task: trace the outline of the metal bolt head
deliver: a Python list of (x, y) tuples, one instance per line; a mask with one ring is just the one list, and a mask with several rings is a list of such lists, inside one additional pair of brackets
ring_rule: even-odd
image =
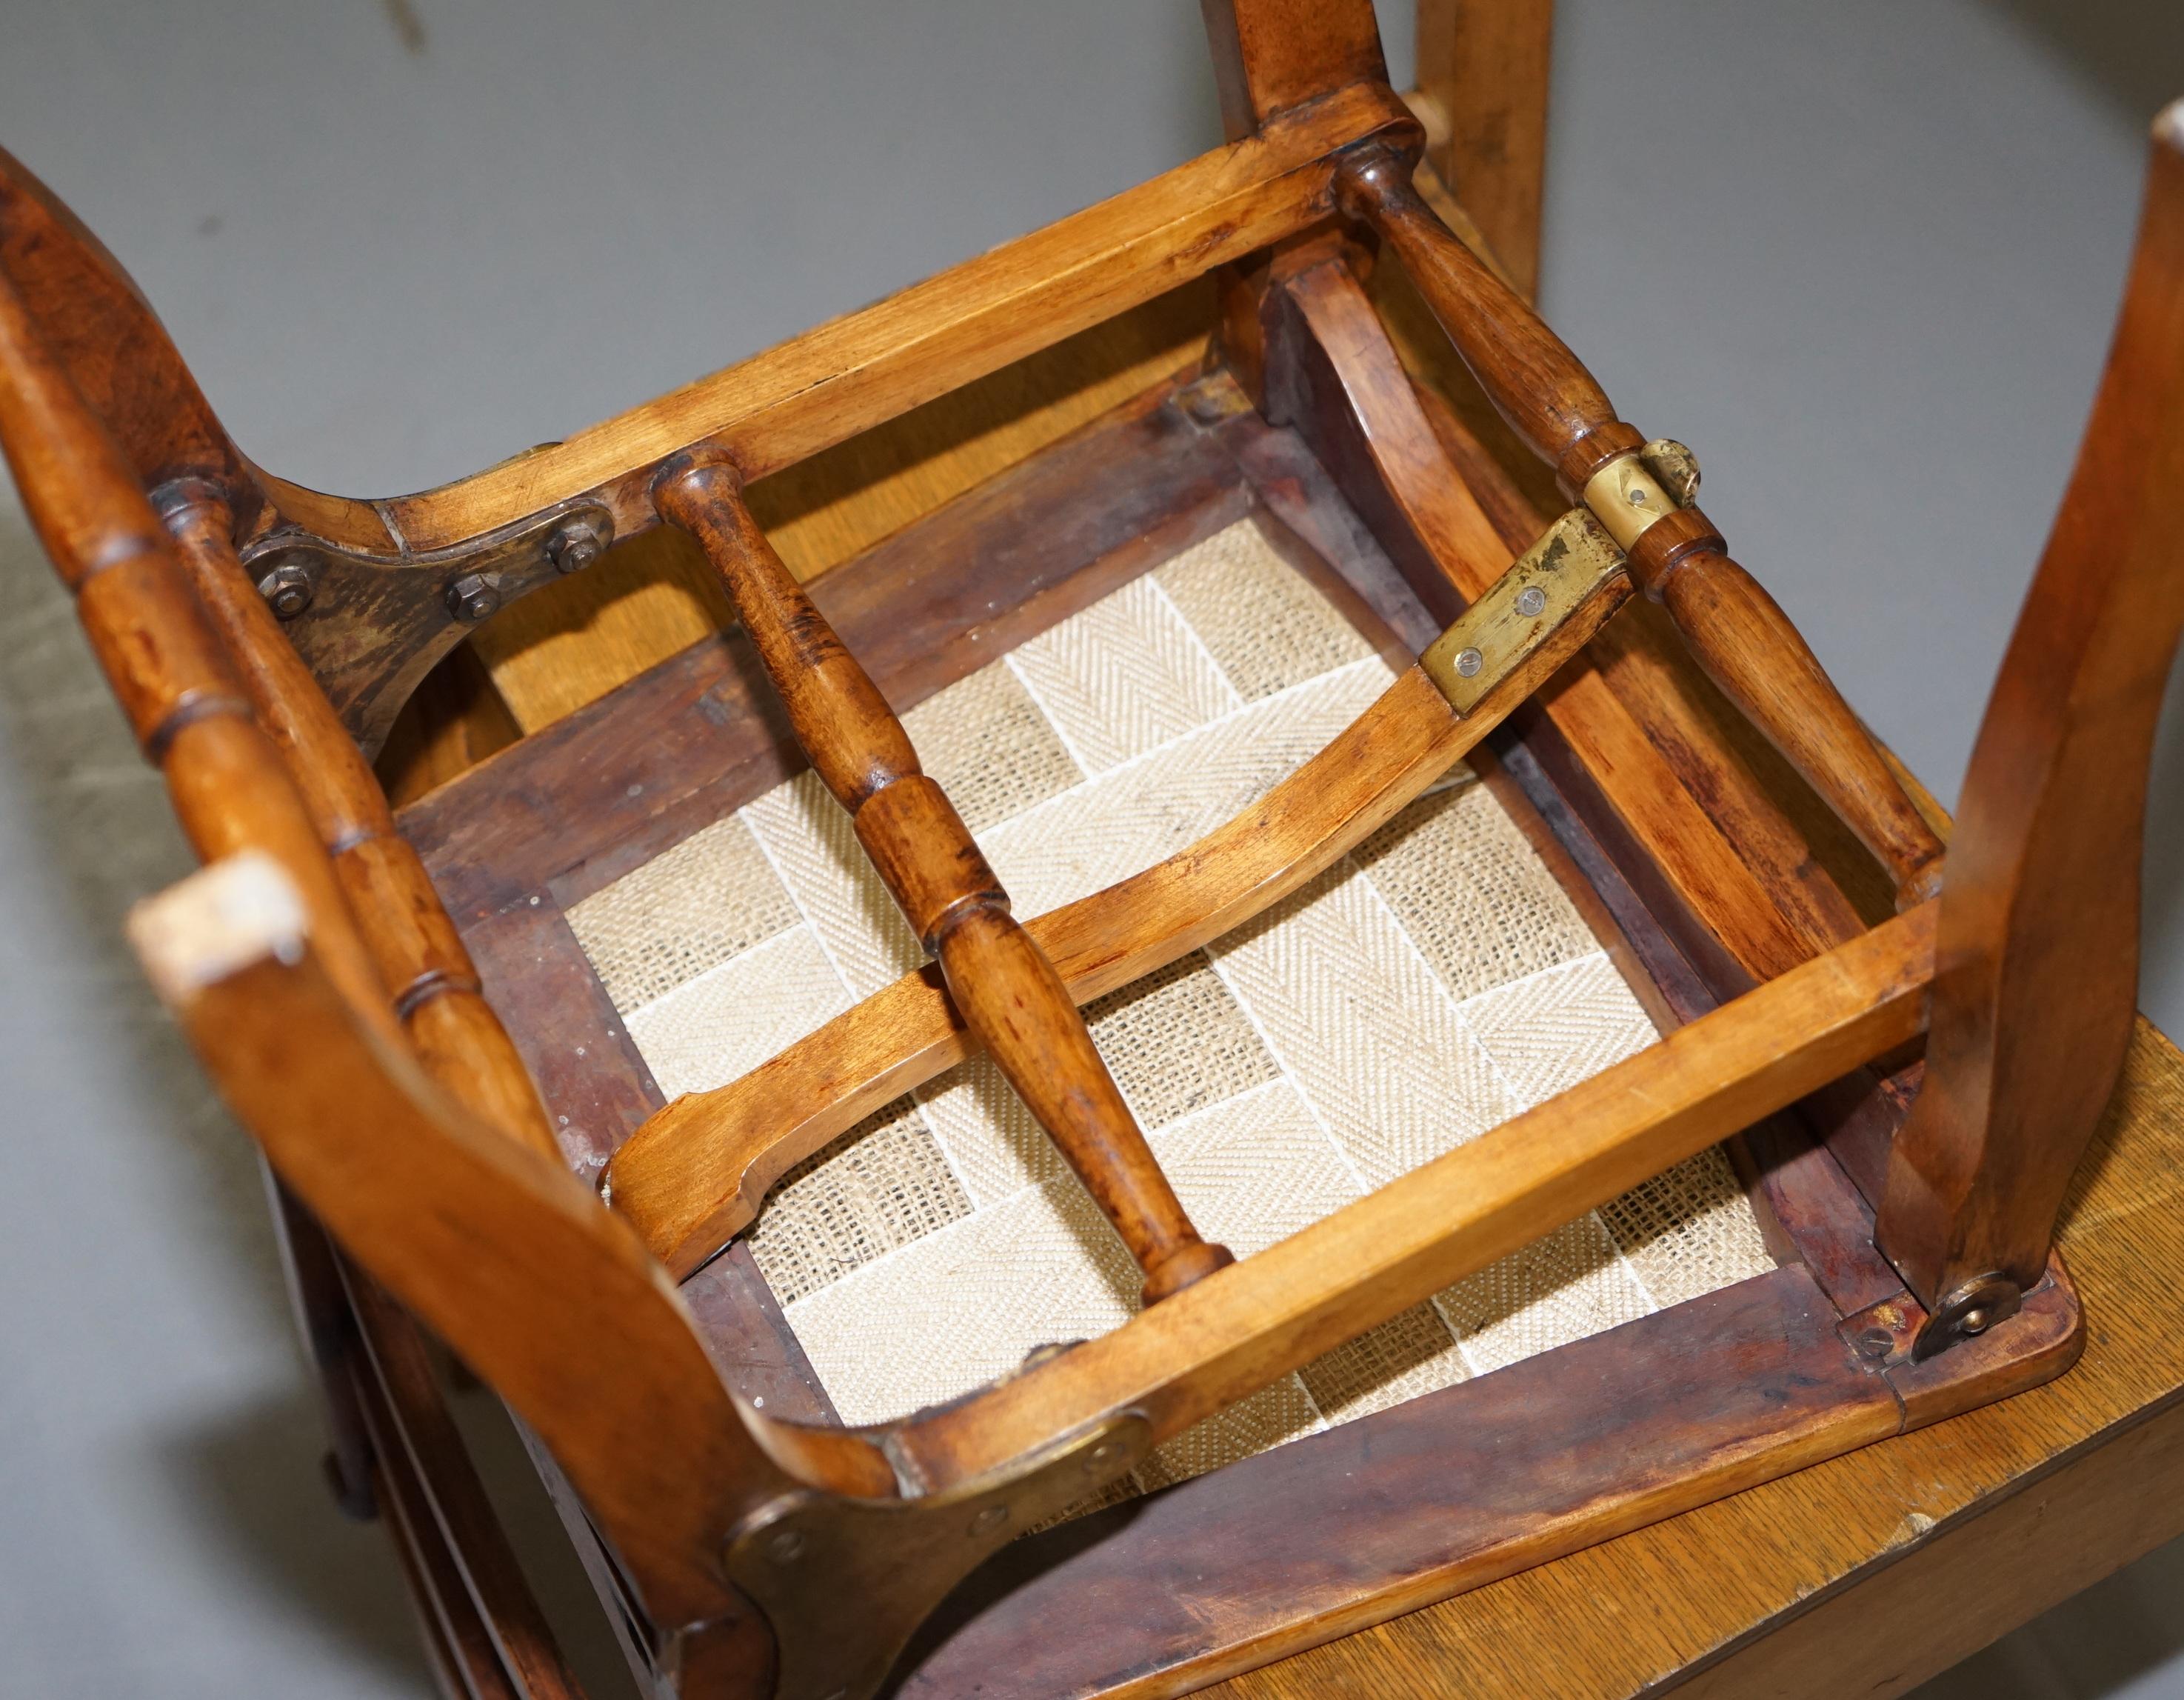
[(315, 591), (307, 570), (292, 562), (281, 565), (265, 574), (258, 582), (257, 589), (280, 620), (287, 621), (297, 617), (310, 605)]
[(976, 1536), (990, 1533), (1002, 1524), (1008, 1518), (1008, 1508), (1002, 1504), (989, 1505), (978, 1512), (972, 1520), (969, 1531)]
[(555, 532), (547, 545), (546, 555), (557, 571), (565, 575), (577, 572), (594, 564), (603, 554), (604, 546), (597, 527), (588, 521), (577, 521), (563, 527)]
[(1961, 1332), (1967, 1335), (1975, 1335), (1984, 1331), (1989, 1326), (1990, 1318), (1988, 1312), (1983, 1307), (1976, 1307), (1965, 1312), (1959, 1319), (1958, 1326)]
[(448, 584), (444, 602), (450, 617), (467, 622), (476, 622), (488, 618), (499, 610), (501, 599), (499, 588), (486, 573), (473, 572), (461, 576)]
[(1483, 667), (1483, 655), (1477, 648), (1467, 648), (1459, 653), (1455, 660), (1455, 670), (1461, 676), (1468, 678), (1477, 676)]
[(1519, 593), (1515, 601), (1516, 610), (1521, 615), (1528, 617), (1535, 616), (1545, 611), (1547, 599), (1545, 591), (1537, 586), (1525, 588)]
[(802, 1553), (805, 1544), (803, 1534), (794, 1529), (779, 1529), (769, 1535), (766, 1541), (766, 1552), (768, 1558), (777, 1563), (790, 1563)]
[(1120, 1443), (1112, 1441), (1101, 1441), (1087, 1452), (1083, 1461), (1083, 1467), (1088, 1474), (1094, 1474), (1110, 1466), (1117, 1460), (1122, 1452)]

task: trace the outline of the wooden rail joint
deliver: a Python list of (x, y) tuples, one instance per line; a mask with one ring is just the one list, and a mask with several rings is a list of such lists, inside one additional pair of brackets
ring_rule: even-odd
[(524, 595), (598, 561), (616, 534), (613, 512), (602, 500), (586, 496), (534, 513), (514, 523), (444, 549), (382, 554), (351, 548), (289, 527), (251, 540), (238, 549), (244, 567), (357, 742), (370, 755), (383, 744), (397, 714), (429, 671), (476, 627)]
[(1868, 733), (1779, 605), (1728, 553), (1723, 538), (1689, 497), (1696, 489), (1696, 461), (1680, 444), (1646, 439), (1621, 415), (1591, 373), (1522, 298), (1455, 237), (1412, 183), (1413, 150), (1378, 136), (1342, 151), (1333, 190), (1338, 211), (1369, 228), (1400, 262), (1488, 399), (1520, 439), (1554, 471), (1564, 493), (1591, 510), (1629, 554), (1633, 579), (1669, 613), (1693, 657), (1726, 696), (1781, 752), (1888, 871), (1897, 886), (1899, 909), (1913, 906), (1939, 889), (1942, 846)]
[(984, 1476), (927, 1495), (901, 1498), (861, 1498), (808, 1489), (784, 1495), (744, 1519), (727, 1541), (723, 1565), (731, 1580), (764, 1609), (773, 1630), (779, 1666), (772, 1700), (862, 1700), (877, 1692), (916, 1628), (962, 1579), (1007, 1542), (1122, 1478), (1140, 1461), (1150, 1445), (1151, 1427), (1143, 1415), (1128, 1412), (1095, 1423)]

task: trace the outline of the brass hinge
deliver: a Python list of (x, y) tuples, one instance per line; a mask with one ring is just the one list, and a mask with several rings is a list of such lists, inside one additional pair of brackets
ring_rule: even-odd
[(1422, 666), (1458, 715), (1470, 714), (1490, 691), (1507, 679), (1558, 627), (1606, 584), (1627, 570), (1627, 560), (1600, 521), (1585, 509), (1574, 509), (1559, 518), (1419, 656)]
[(1682, 443), (1664, 438), (1650, 441), (1642, 449), (1616, 457), (1591, 477), (1582, 493), (1583, 501), (1623, 549), (1630, 549), (1642, 534), (1673, 512), (1694, 502), (1701, 477), (1696, 456)]

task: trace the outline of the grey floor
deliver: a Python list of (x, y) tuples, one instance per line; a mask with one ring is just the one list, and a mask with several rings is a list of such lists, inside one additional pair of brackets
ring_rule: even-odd
[[(1187, 0), (204, 0), (193, 6), (0, 0), (0, 139), (72, 203), (136, 273), (243, 446), (292, 479), (365, 495), (437, 482), (575, 427), (1142, 178), (1218, 140), (1195, 7)], [(1563, 0), (1558, 29), (1544, 304), (1631, 415), (1701, 449), (1710, 507), (1869, 717), (1946, 798), (1953, 794), (2010, 618), (2069, 468), (2129, 248), (2148, 118), (2184, 85), (2184, 9), (2170, 0)], [(0, 493), (0, 1101), (13, 1106), (14, 1181), (0, 1197), (0, 1694), (414, 1697), (425, 1678), (382, 1536), (340, 1523), (317, 1481), (318, 1421), (285, 1316), (253, 1161), (142, 990), (116, 937), (126, 904), (187, 867), (155, 783), (136, 761), (14, 507)], [(2184, 1697), (2184, 1547), (2157, 1552), (1935, 1682), (1933, 1696)], [(2170, 741), (2156, 772), (2144, 1002), (2159, 1022), (2184, 1032), (2184, 745)], [(1398, 76), (1410, 58), (1407, 7), (1383, 5)]]

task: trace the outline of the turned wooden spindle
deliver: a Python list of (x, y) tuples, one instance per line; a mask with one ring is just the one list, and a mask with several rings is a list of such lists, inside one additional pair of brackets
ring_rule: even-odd
[(1517, 293), (1500, 280), (1450, 231), (1413, 187), (1408, 159), (1377, 143), (1353, 153), (1337, 177), (1337, 198), (1345, 215), (1368, 224), (1392, 248), (1491, 402), (1519, 437), (1555, 470), (1566, 493), (1591, 508), (1629, 555), (1635, 578), (1672, 616), (1692, 655), (1713, 681), (1772, 742), (1892, 873), (1904, 907), (1938, 890), (1943, 847), (1807, 644), (1770, 595), (1726, 554), (1724, 541), (1697, 507), (1680, 501), (1641, 456), (1646, 439), (1623, 420), (1592, 375)]
[(168, 535), (111, 432), (89, 404), (4, 270), (0, 268), (0, 443), (33, 529), (70, 594), (93, 650), (148, 761), (164, 774), (178, 821), (200, 856), (211, 861), (248, 848), (267, 852), (287, 871), (304, 900), (326, 974), (384, 1037), (396, 1031), (382, 986), (310, 822), (270, 743), (259, 727), (192, 594)]
[(1150, 1306), (1233, 1261), (1232, 1254), (1197, 1235), (1105, 1065), (1066, 986), (1047, 957), (1011, 916), (1006, 895), (941, 788), (922, 771), (909, 738), (872, 682), (793, 578), (744, 505), (734, 467), (717, 460), (671, 467), (654, 490), (660, 516), (694, 537), (718, 571), (816, 772), (852, 817), (860, 842), (924, 947), (935, 956), (956, 1006), (1121, 1235), (1145, 1272), (1144, 1301)]

